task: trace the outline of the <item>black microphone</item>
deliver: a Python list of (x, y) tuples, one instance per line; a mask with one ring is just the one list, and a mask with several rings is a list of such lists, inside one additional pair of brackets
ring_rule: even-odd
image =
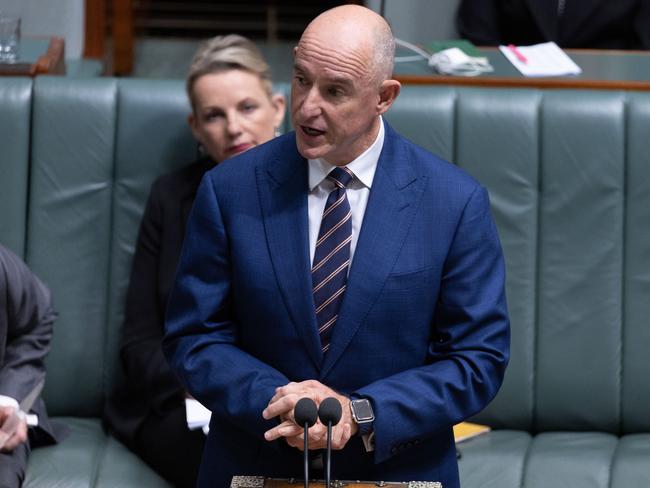
[(332, 426), (337, 425), (341, 418), (342, 414), (342, 407), (339, 401), (333, 397), (328, 397), (321, 402), (318, 411), (318, 415), (321, 422), (325, 425), (327, 425), (327, 440), (326, 463), (326, 487), (330, 488), (331, 484), (331, 442)]
[(296, 423), (304, 428), (304, 487), (308, 488), (309, 484), (309, 466), (308, 433), (308, 429), (315, 424), (318, 416), (316, 403), (310, 398), (306, 397), (299, 400), (296, 404), (294, 410), (294, 418)]

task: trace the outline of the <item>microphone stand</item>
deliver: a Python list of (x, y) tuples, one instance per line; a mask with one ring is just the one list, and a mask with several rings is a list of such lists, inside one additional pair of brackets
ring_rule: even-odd
[(306, 397), (299, 400), (294, 407), (294, 419), (296, 423), (304, 428), (304, 450), (303, 454), (304, 468), (304, 487), (309, 488), (309, 460), (308, 429), (316, 423), (318, 415), (316, 405), (311, 398)]
[(325, 468), (326, 486), (327, 488), (331, 488), (331, 454), (332, 448), (331, 444), (332, 430), (332, 425), (337, 425), (341, 418), (342, 412), (342, 407), (340, 402), (334, 397), (328, 397), (321, 402), (318, 411), (318, 415), (322, 423), (327, 426), (327, 439), (326, 462)]
[(331, 488), (331, 444), (332, 426), (332, 422), (328, 420), (327, 427), (327, 440), (326, 463), (326, 468), (325, 477), (326, 485), (325, 483), (326, 488)]
[(307, 421), (305, 421), (304, 426), (304, 451), (303, 455), (304, 461), (304, 488), (309, 488), (309, 461), (308, 438), (308, 430), (309, 426)]

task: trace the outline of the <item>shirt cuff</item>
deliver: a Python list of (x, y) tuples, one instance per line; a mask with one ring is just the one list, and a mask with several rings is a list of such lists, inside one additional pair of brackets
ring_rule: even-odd
[(0, 395), (0, 407), (12, 407), (16, 409), (17, 410), (19, 409), (19, 405), (17, 400), (11, 397), (3, 395)]
[(18, 401), (10, 396), (0, 395), (0, 407), (13, 407), (21, 418), (26, 420), (27, 425), (31, 427), (38, 426), (38, 415), (34, 414), (29, 414), (20, 410)]
[(375, 449), (375, 434), (376, 433), (372, 432), (371, 433), (366, 435), (362, 435), (362, 441), (363, 441), (366, 452), (373, 452)]

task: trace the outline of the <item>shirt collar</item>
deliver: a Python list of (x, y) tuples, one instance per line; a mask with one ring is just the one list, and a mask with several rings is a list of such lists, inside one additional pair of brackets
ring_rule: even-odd
[[(359, 156), (345, 166), (352, 171), (357, 179), (366, 187), (370, 189), (373, 181), (380, 154), (383, 146), (385, 131), (382, 117), (380, 115), (380, 127), (375, 141)], [(318, 159), (309, 159), (309, 189), (311, 191), (321, 183), (335, 166), (320, 158)]]

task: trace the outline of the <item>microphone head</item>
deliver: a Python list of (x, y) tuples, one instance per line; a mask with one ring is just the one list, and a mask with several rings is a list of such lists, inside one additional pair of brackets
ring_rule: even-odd
[(328, 397), (323, 400), (320, 404), (318, 411), (318, 415), (322, 423), (326, 426), (330, 421), (332, 425), (337, 425), (341, 418), (342, 414), (342, 407), (340, 402), (336, 398), (332, 397)]
[(299, 400), (296, 404), (294, 410), (294, 418), (296, 423), (302, 427), (304, 427), (306, 423), (308, 427), (312, 427), (316, 422), (318, 414), (317, 413), (317, 407), (315, 403), (311, 398), (306, 397)]

